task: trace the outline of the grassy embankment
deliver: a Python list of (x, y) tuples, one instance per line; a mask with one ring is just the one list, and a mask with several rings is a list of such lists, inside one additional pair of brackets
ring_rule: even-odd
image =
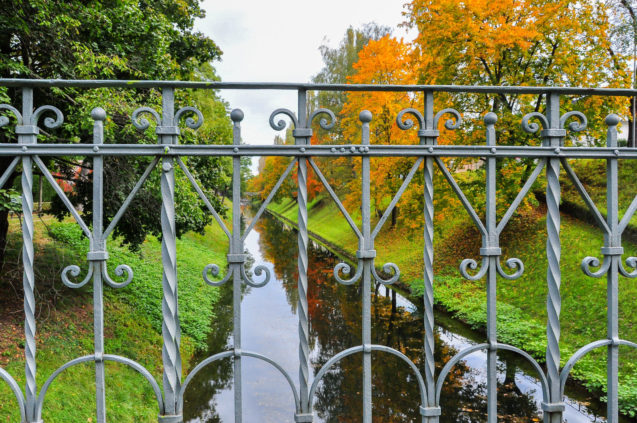
[[(77, 264), (84, 268), (88, 242), (77, 225), (70, 221), (58, 222), (49, 217), (43, 217), (44, 222), (36, 217), (36, 285), (42, 293), (38, 302), (38, 326), (37, 342), (38, 388), (60, 366), (71, 359), (93, 353), (92, 283), (72, 291), (61, 284), (60, 272), (66, 265)], [(105, 353), (117, 354), (133, 359), (146, 367), (161, 385), (162, 270), (160, 241), (151, 236), (142, 246), (140, 253), (133, 253), (113, 239), (108, 244), (110, 274), (115, 277), (114, 268), (120, 264), (129, 264), (134, 272), (134, 279), (127, 287), (119, 289), (105, 288)], [(188, 233), (177, 241), (179, 284), (179, 300), (182, 337), (181, 350), (185, 375), (195, 350), (205, 347), (219, 293), (217, 289), (203, 283), (200, 271), (211, 262), (225, 267), (228, 241), (214, 222), (203, 235)], [(18, 256), (21, 245), (18, 219), (13, 218), (8, 263), (3, 272), (13, 274), (13, 280), (3, 280), (3, 296), (12, 298), (0, 314), (0, 364), (24, 387), (23, 314), (21, 307), (21, 280)], [(44, 403), (43, 420), (51, 423), (82, 422), (94, 421), (95, 406), (94, 365), (90, 363), (75, 366), (62, 373), (50, 387)], [(123, 365), (106, 362), (106, 385), (107, 414), (109, 421), (126, 422), (151, 422), (157, 419), (157, 406), (153, 391), (138, 373)], [(0, 422), (20, 422), (19, 413), (11, 392), (4, 383), (0, 383)], [(55, 306), (51, 304), (52, 296), (58, 297)], [(18, 288), (13, 292), (9, 284)]]
[[(531, 353), (541, 361), (545, 354), (546, 344), (546, 226), (545, 210), (541, 207), (532, 212), (514, 219), (502, 234), (503, 262), (510, 257), (519, 257), (525, 265), (524, 275), (516, 281), (498, 278), (498, 341), (517, 346)], [(561, 335), (562, 365), (580, 347), (592, 341), (606, 338), (606, 279), (589, 278), (581, 271), (580, 264), (585, 256), (601, 257), (599, 253), (603, 240), (602, 232), (582, 220), (563, 214), (561, 234), (562, 248), (562, 302)], [(465, 258), (478, 259), (477, 253), (480, 247), (479, 233), (460, 207), (456, 212), (436, 216), (435, 235), (435, 299), (437, 304), (476, 329), (483, 330), (486, 323), (486, 301), (484, 280), (474, 282), (463, 279), (458, 270), (459, 262)], [(422, 295), (423, 241), (422, 230), (411, 230), (404, 228), (390, 228), (388, 223), (376, 239), (377, 256), (375, 263), (378, 268), (387, 262), (395, 262), (401, 270), (401, 283), (416, 295)], [(357, 239), (330, 198), (320, 197), (309, 204), (309, 229), (330, 243), (354, 256), (357, 246)], [(637, 350), (620, 347), (620, 406), (623, 413), (634, 417), (637, 412)], [(635, 280), (619, 277), (620, 337), (633, 341), (637, 341), (637, 309), (634, 305), (637, 294), (637, 284)], [(572, 375), (593, 392), (605, 391), (606, 371), (606, 348), (590, 352), (573, 370)], [(600, 208), (605, 205), (605, 172), (602, 164), (586, 164), (595, 168), (596, 178), (583, 178)], [(289, 199), (270, 205), (270, 211), (294, 222), (298, 221), (296, 203)], [(575, 192), (565, 180), (565, 198), (573, 203), (580, 204)], [(637, 255), (637, 245), (624, 241), (625, 257)], [(622, 197), (620, 210), (625, 210), (635, 190)], [(624, 180), (635, 174), (629, 166), (620, 166)], [(360, 216), (355, 214), (354, 219), (360, 223)]]

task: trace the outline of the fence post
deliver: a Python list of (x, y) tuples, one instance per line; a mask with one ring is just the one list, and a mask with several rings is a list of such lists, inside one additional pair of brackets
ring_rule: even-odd
[[(306, 157), (298, 156), (297, 161), (297, 169), (298, 191), (297, 197), (298, 209), (298, 307), (299, 323), (298, 327), (299, 337), (299, 385), (301, 408), (301, 414), (295, 415), (295, 422), (311, 422), (313, 418), (309, 411), (309, 398), (308, 394), (309, 378), (309, 321), (307, 291), (308, 287), (308, 230), (307, 225), (308, 221), (307, 198), (307, 161)], [(309, 145), (312, 132), (307, 117), (307, 91), (300, 89), (298, 93), (298, 127), (293, 130), (296, 145)]]
[[(37, 397), (36, 368), (36, 339), (35, 300), (34, 291), (35, 287), (34, 268), (34, 254), (33, 239), (34, 235), (33, 212), (33, 157), (24, 155), (22, 159), (22, 174), (21, 178), (22, 194), (22, 226), (23, 246), (22, 250), (23, 270), (24, 303), (25, 319), (25, 370), (26, 382), (25, 391), (27, 422), (35, 422), (36, 415), (35, 410)], [(33, 118), (33, 89), (27, 87), (22, 89), (22, 115), (23, 125), (17, 126), (18, 143), (23, 145), (22, 149), (26, 151), (26, 146), (36, 144), (39, 131), (37, 125)]]
[[(487, 355), (487, 418), (490, 423), (498, 422), (497, 405), (497, 309), (496, 303), (497, 299), (497, 266), (501, 251), (498, 240), (496, 214), (496, 157), (488, 156), (486, 166), (486, 185), (485, 226), (487, 233), (482, 242), (481, 255), (488, 259), (486, 295), (487, 299), (487, 340), (489, 345)], [(485, 115), (484, 120), (486, 127), (486, 144), (493, 148), (496, 144), (495, 124), (497, 120), (496, 114), (491, 112)]]
[[(174, 160), (172, 156), (163, 156), (160, 181), (162, 201), (161, 212), (163, 277), (162, 284), (163, 289), (162, 310), (163, 316), (162, 331), (163, 341), (162, 356), (164, 368), (163, 375), (163, 384), (166, 416), (162, 416), (164, 421), (183, 421), (176, 415), (177, 397), (180, 390), (181, 381), (180, 326), (178, 308), (178, 295), (176, 249), (175, 207), (174, 203), (175, 185)], [(164, 88), (162, 92), (162, 109), (161, 124), (157, 128), (160, 143), (165, 146), (165, 153), (169, 152), (170, 146), (177, 142), (178, 129), (174, 120), (174, 88)]]
[[(607, 423), (617, 423), (619, 419), (618, 390), (619, 350), (619, 332), (618, 273), (623, 249), (621, 245), (621, 233), (618, 227), (618, 160), (610, 157), (607, 161), (607, 222), (610, 233), (604, 233), (604, 247), (602, 251), (611, 261), (607, 276), (607, 337), (612, 342), (608, 345), (607, 366)], [(619, 119), (617, 115), (609, 115), (606, 119), (606, 123), (609, 127), (607, 133), (607, 147), (612, 148), (617, 148), (617, 126)]]
[[(433, 156), (426, 156), (424, 162), (424, 193), (424, 251), (423, 255), (424, 263), (424, 325), (425, 379), (427, 394), (427, 408), (436, 408), (435, 391), (435, 358), (434, 353), (435, 349), (434, 298), (434, 272), (433, 268), (434, 252), (434, 187), (433, 183), (434, 161)], [(434, 126), (434, 97), (432, 91), (424, 91), (424, 129), (430, 133), (425, 132), (421, 140), (426, 145), (432, 146), (436, 144), (439, 132)], [(438, 423), (440, 416), (429, 416), (426, 423)]]
[(551, 157), (547, 160), (546, 171), (547, 184), (546, 191), (547, 215), (547, 282), (548, 286), (547, 309), (548, 320), (547, 327), (547, 345), (546, 362), (550, 396), (550, 403), (543, 403), (542, 407), (545, 414), (544, 422), (553, 423), (562, 423), (562, 414), (565, 408), (561, 398), (560, 385), (560, 323), (561, 301), (560, 287), (561, 281), (560, 259), (561, 253), (560, 230), (560, 212), (559, 208), (561, 195), (559, 177), (561, 164), (559, 155), (561, 142), (567, 132), (560, 126), (560, 101), (559, 94), (549, 93), (547, 97), (547, 109), (546, 116), (550, 128), (542, 130), (543, 146), (554, 148), (555, 157)]
[[(229, 265), (234, 267), (232, 272), (233, 278), (233, 342), (234, 351), (233, 366), (235, 423), (242, 423), (242, 358), (241, 315), (241, 296), (242, 282), (241, 269), (245, 261), (244, 249), (241, 234), (241, 210), (240, 206), (241, 196), (241, 156), (235, 155), (233, 159), (232, 194), (232, 237), (230, 245)], [(238, 146), (241, 141), (241, 129), (240, 124), (244, 116), (243, 112), (235, 109), (230, 115), (233, 122), (233, 145)]]
[[(106, 423), (105, 378), (105, 368), (103, 359), (104, 351), (104, 319), (103, 298), (102, 261), (93, 262), (94, 257), (89, 257), (89, 265), (94, 266), (93, 281), (94, 346), (95, 360), (96, 400), (96, 417), (97, 423)], [(94, 155), (93, 160), (93, 227), (90, 251), (103, 253), (102, 259), (106, 259), (106, 250), (105, 241), (103, 237), (103, 155)], [(92, 111), (91, 115), (94, 120), (93, 133), (93, 143), (97, 146), (103, 144), (104, 139), (103, 128), (106, 117), (105, 111), (99, 107)]]
[[(370, 189), (370, 155), (363, 155), (361, 172), (362, 178), (361, 203), (363, 246), (363, 251), (359, 251), (359, 257), (363, 259), (362, 286), (362, 333), (363, 355), (363, 423), (372, 423), (372, 392), (371, 339), (371, 266), (373, 266), (373, 254), (369, 254), (373, 251), (373, 240), (371, 236), (371, 212)], [(372, 113), (365, 110), (360, 113), (359, 118), (362, 123), (361, 145), (366, 146), (370, 145), (370, 123), (372, 119)]]

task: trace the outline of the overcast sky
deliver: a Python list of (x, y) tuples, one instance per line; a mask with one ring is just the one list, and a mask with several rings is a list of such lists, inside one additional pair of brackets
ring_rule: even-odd
[[(394, 28), (394, 35), (411, 39), (404, 29), (396, 27), (405, 20), (402, 15), (403, 5), (408, 0), (326, 0), (320, 1), (288, 0), (204, 0), (202, 6), (207, 16), (196, 23), (196, 28), (214, 40), (223, 51), (222, 61), (214, 64), (223, 81), (280, 82), (310, 82), (311, 77), (321, 69), (323, 63), (318, 47), (326, 42), (332, 47), (337, 47), (348, 26), (359, 27), (368, 22), (374, 22)], [(268, 126), (269, 113), (282, 106), (296, 111), (296, 95), (293, 91), (285, 92), (270, 91), (254, 92), (236, 90), (222, 92), (222, 97), (229, 102), (232, 108), (241, 108), (245, 114), (242, 129), (243, 141), (249, 144), (270, 144), (277, 133)]]

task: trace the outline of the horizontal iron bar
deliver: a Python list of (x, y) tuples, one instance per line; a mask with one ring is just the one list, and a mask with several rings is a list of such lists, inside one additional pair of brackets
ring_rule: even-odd
[(97, 155), (112, 156), (272, 156), (297, 156), (306, 157), (313, 156), (334, 157), (357, 156), (386, 157), (503, 157), (516, 157), (535, 158), (548, 157), (616, 159), (637, 159), (637, 148), (575, 147), (560, 147), (557, 153), (555, 148), (549, 147), (509, 146), (465, 146), (443, 145), (437, 146), (415, 145), (369, 145), (369, 151), (359, 152), (360, 145), (181, 145), (172, 145), (167, 152), (165, 145), (145, 144), (114, 144), (110, 145), (76, 144), (37, 144), (28, 146), (16, 144), (0, 144), (0, 156), (40, 155), (45, 156), (93, 156)]
[(427, 91), (444, 92), (489, 93), (522, 94), (532, 94), (553, 93), (569, 95), (629, 96), (637, 96), (637, 89), (611, 88), (549, 87), (517, 86), (435, 85), (399, 85), (377, 84), (323, 84), (301, 83), (267, 82), (171, 81), (143, 80), (70, 80), (48, 79), (22, 79), (0, 78), (0, 86), (11, 87), (62, 87), (95, 88), (105, 87), (120, 88), (176, 88), (199, 89), (229, 89), (252, 90), (293, 90), (326, 91), (383, 91), (406, 92)]

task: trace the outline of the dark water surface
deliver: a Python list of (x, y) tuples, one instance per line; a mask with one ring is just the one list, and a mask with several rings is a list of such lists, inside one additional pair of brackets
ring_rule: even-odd
[[(243, 349), (261, 353), (277, 361), (298, 382), (297, 254), (297, 234), (270, 216), (264, 216), (246, 240), (246, 249), (256, 263), (266, 263), (274, 278), (263, 288), (245, 288), (242, 304), (242, 329)], [(344, 349), (361, 344), (361, 305), (359, 285), (345, 286), (338, 284), (332, 276), (332, 270), (339, 261), (334, 255), (317, 245), (311, 245), (309, 249), (308, 296), (310, 323), (311, 373), (315, 374), (333, 356)], [(402, 351), (422, 368), (424, 330), (421, 309), (395, 291), (378, 286), (372, 300), (372, 343), (386, 345)], [(419, 422), (419, 391), (408, 366), (396, 357), (383, 353), (373, 352), (373, 422)], [(243, 417), (245, 423), (273, 423), (294, 422), (294, 400), (289, 386), (282, 375), (264, 362), (248, 357), (243, 359)], [(442, 422), (486, 422), (486, 353), (478, 352), (469, 356), (450, 372), (441, 394)], [(315, 422), (360, 422), (362, 413), (362, 355), (357, 354), (344, 359), (325, 376), (314, 397)], [(188, 423), (234, 422), (234, 404), (231, 359), (224, 359), (208, 366), (193, 379), (186, 393), (184, 411)], [(503, 353), (498, 356), (498, 379), (499, 421), (514, 422), (541, 421), (541, 387), (530, 366), (514, 355)], [(438, 370), (461, 349), (484, 341), (484, 337), (441, 313), (436, 313), (436, 365)], [(215, 329), (209, 338), (209, 350), (195, 359), (190, 368), (208, 356), (232, 348), (232, 288), (230, 283), (222, 288), (222, 301), (213, 324)], [(569, 423), (584, 422), (603, 422), (604, 405), (590, 398), (580, 388), (567, 386), (565, 421)]]

